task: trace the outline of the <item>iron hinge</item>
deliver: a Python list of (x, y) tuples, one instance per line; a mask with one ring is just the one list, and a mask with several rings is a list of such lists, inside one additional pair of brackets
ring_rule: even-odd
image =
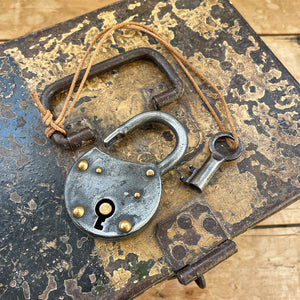
[(188, 265), (183, 268), (176, 273), (178, 280), (181, 284), (186, 285), (194, 281), (195, 281), (200, 288), (205, 288), (206, 284), (203, 275), (205, 273), (237, 252), (237, 247), (235, 243), (231, 240), (227, 240), (219, 245), (214, 249), (195, 263)]
[(229, 240), (227, 235), (208, 205), (203, 203), (197, 202), (181, 211), (158, 223), (157, 226), (156, 236), (162, 250), (177, 276), (180, 283), (186, 285), (195, 280), (201, 288), (205, 288), (205, 282), (203, 274), (231, 256), (237, 252), (237, 246), (233, 241)]

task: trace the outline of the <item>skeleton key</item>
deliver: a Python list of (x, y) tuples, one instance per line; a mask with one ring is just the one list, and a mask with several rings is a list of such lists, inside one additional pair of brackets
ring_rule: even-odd
[(238, 158), (241, 154), (243, 150), (243, 143), (239, 138), (239, 147), (236, 149), (231, 149), (224, 143), (217, 143), (218, 140), (222, 138), (229, 138), (233, 140), (232, 134), (228, 132), (220, 132), (215, 135), (210, 139), (209, 143), (209, 147), (211, 154), (201, 168), (194, 168), (191, 164), (190, 169), (191, 176), (187, 177), (181, 177), (181, 181), (189, 185), (192, 185), (196, 187), (202, 192), (223, 162), (234, 160)]

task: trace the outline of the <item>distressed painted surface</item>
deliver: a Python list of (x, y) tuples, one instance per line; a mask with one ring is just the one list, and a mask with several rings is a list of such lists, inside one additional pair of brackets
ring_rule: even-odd
[(157, 238), (166, 256), (171, 263), (175, 271), (179, 270), (186, 266), (198, 260), (227, 239), (227, 236), (208, 207), (198, 202), (185, 209), (181, 212), (166, 219), (157, 224)]
[[(29, 96), (29, 91), (36, 89), (40, 92), (49, 84), (73, 72), (92, 38), (102, 29), (126, 20), (145, 22), (160, 33), (206, 76), (218, 86), (228, 102), (240, 136), (246, 149), (237, 162), (225, 163), (201, 196), (201, 201), (209, 205), (229, 237), (236, 236), (261, 219), (299, 197), (299, 86), (289, 75), (226, 1), (194, 1), (182, 0), (163, 2), (153, 0), (120, 3), (54, 27), (2, 45), (0, 49), (1, 76), (0, 111), (1, 132), (0, 149), (1, 167), (5, 172), (0, 181), (5, 191), (1, 195), (1, 242), (2, 256), (0, 286), (7, 297), (51, 299), (88, 299), (99, 298), (108, 299), (129, 297), (172, 275), (172, 268), (164, 257), (155, 237), (155, 224), (191, 203), (199, 201), (200, 197), (198, 193), (180, 183), (179, 176), (188, 173), (187, 166), (191, 163), (198, 167), (208, 156), (207, 141), (218, 129), (212, 118), (170, 55), (151, 38), (130, 30), (112, 35), (96, 58), (100, 61), (136, 47), (147, 46), (160, 51), (173, 65), (185, 83), (185, 93), (179, 101), (165, 108), (164, 111), (176, 116), (189, 132), (189, 149), (181, 166), (164, 176), (162, 200), (156, 216), (143, 232), (126, 240), (112, 242), (88, 238), (76, 228), (66, 214), (63, 198), (63, 189), (66, 173), (77, 158), (90, 148), (81, 149), (74, 153), (62, 151), (45, 139), (40, 117)], [(148, 109), (147, 96), (151, 90), (160, 91), (160, 86), (167, 84), (164, 76), (149, 63), (133, 63), (87, 83), (81, 97), (68, 122), (84, 117), (98, 133), (97, 147), (119, 158), (137, 162), (160, 161), (174, 146), (174, 138), (167, 129), (155, 125), (133, 133), (109, 150), (103, 148), (102, 138), (130, 117)], [(213, 104), (214, 96), (203, 83), (198, 82)]]

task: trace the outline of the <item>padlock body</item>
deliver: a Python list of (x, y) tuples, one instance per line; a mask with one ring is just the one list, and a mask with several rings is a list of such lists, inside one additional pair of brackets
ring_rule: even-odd
[[(97, 236), (107, 238), (116, 238), (128, 235), (139, 230), (147, 224), (155, 213), (158, 207), (161, 196), (161, 177), (155, 164), (141, 164), (124, 161), (113, 157), (100, 151), (95, 147), (79, 159), (71, 169), (67, 177), (65, 187), (65, 201), (67, 210), (71, 218), (80, 229), (93, 236)], [(97, 225), (97, 221), (99, 224), (99, 204), (106, 201), (113, 204), (113, 213), (106, 218), (100, 213), (104, 220), (101, 224), (101, 230)], [(131, 225), (129, 232), (122, 232), (119, 227), (120, 222), (124, 220), (128, 221)], [(74, 208), (81, 207), (84, 212), (82, 216), (74, 216)], [(86, 168), (80, 168), (79, 163), (84, 161)]]

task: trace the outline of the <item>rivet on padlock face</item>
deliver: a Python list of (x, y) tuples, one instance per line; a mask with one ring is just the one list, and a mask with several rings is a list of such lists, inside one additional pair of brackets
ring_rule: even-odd
[(128, 235), (139, 230), (149, 222), (157, 210), (160, 201), (162, 185), (161, 176), (173, 168), (184, 156), (187, 146), (187, 135), (181, 124), (172, 116), (162, 112), (152, 111), (137, 115), (122, 125), (103, 141), (107, 147), (120, 138), (128, 134), (136, 128), (146, 123), (159, 122), (169, 127), (175, 135), (177, 143), (174, 149), (164, 160), (157, 164), (141, 164), (124, 161), (113, 157), (94, 148), (85, 154), (75, 163), (67, 177), (65, 188), (65, 201), (67, 209), (72, 219), (79, 228), (94, 236), (109, 238), (115, 238)]

